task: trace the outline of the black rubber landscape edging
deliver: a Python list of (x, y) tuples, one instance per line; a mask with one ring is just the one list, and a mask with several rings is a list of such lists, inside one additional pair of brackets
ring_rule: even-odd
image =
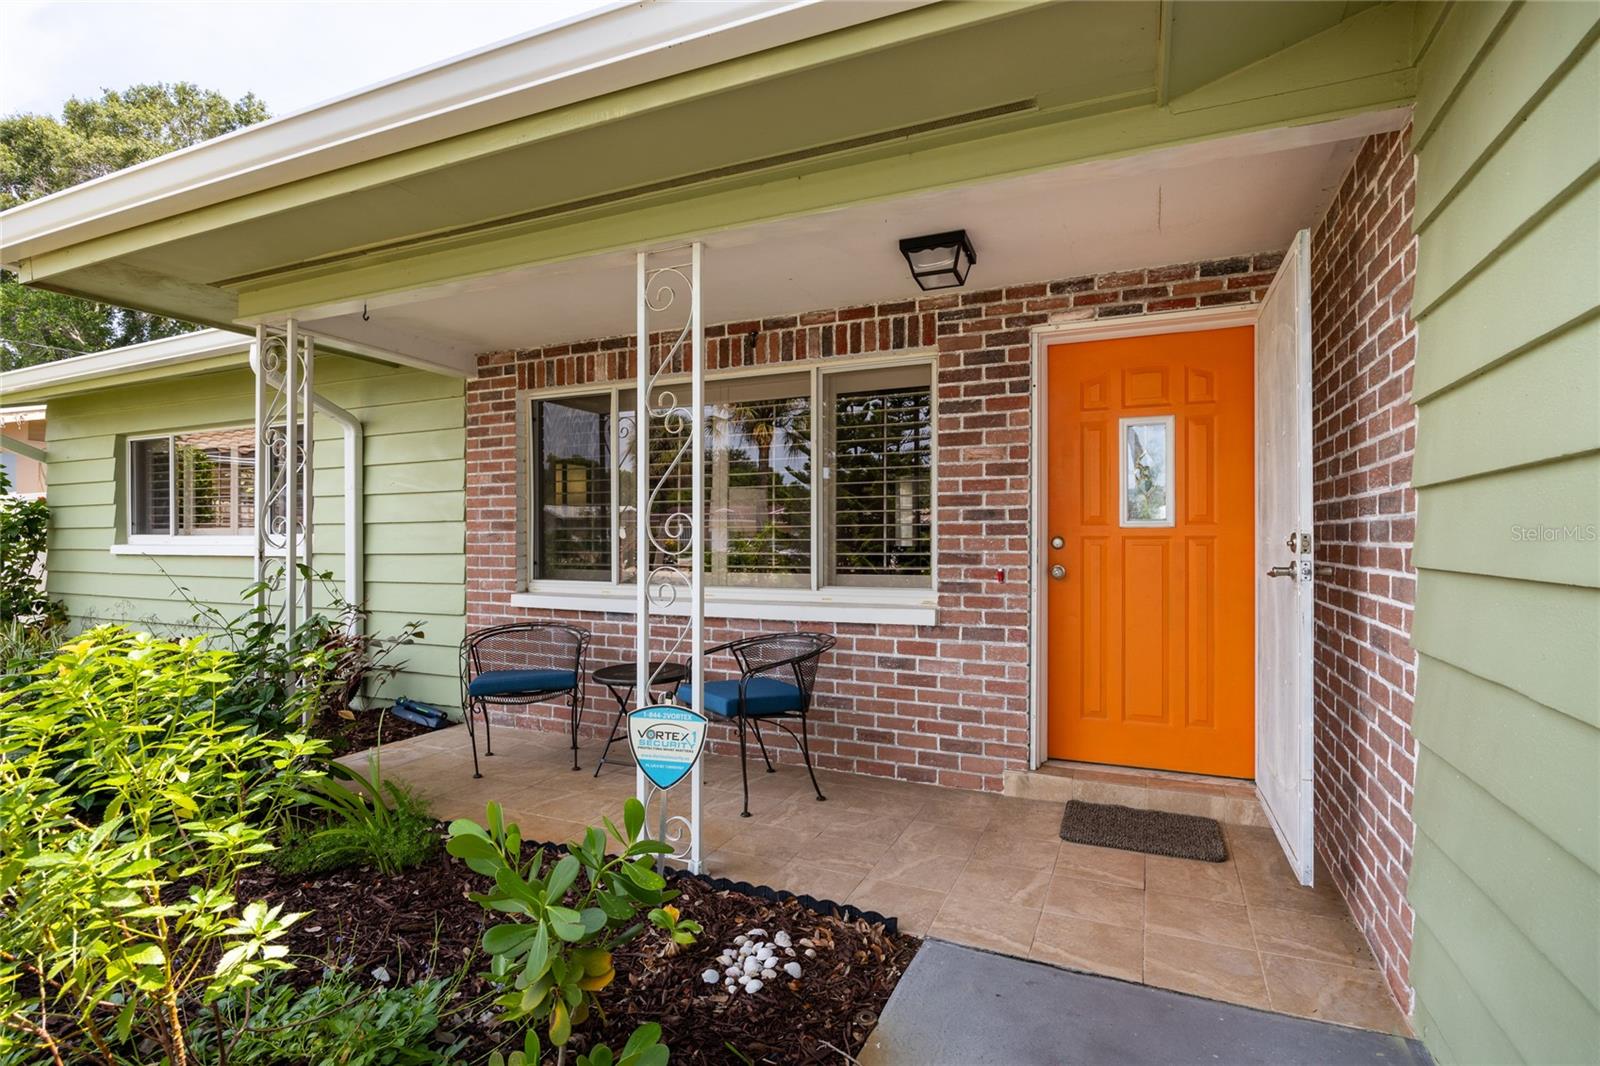
[[(665, 875), (669, 883), (686, 878), (697, 880), (716, 891), (732, 891), (771, 902), (793, 899), (806, 909), (824, 917), (835, 917), (851, 922), (860, 920), (882, 925), (889, 935), (898, 935), (898, 918), (851, 905), (747, 882), (698, 874), (675, 868), (668, 868)], [(543, 842), (524, 838), (524, 845), (542, 849), (570, 851), (568, 844)]]
[(794, 899), (804, 908), (822, 916), (839, 918), (846, 921), (864, 920), (870, 923), (884, 926), (886, 933), (898, 935), (898, 918), (863, 909), (851, 905), (747, 882), (695, 874), (674, 868), (667, 871), (667, 880), (671, 882), (686, 878), (698, 880), (716, 890), (729, 890), (773, 902), (779, 902), (785, 899)]

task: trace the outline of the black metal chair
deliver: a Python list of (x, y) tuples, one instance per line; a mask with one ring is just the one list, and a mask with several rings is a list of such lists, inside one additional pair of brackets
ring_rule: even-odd
[[(734, 722), (738, 726), (743, 794), (742, 817), (748, 817), (747, 731), (754, 732), (769, 774), (776, 771), (760, 733), (760, 723), (767, 720), (790, 735), (799, 744), (818, 802), (826, 799), (817, 783), (809, 752), (807, 721), (816, 674), (822, 655), (833, 647), (836, 639), (826, 634), (798, 632), (760, 635), (731, 641), (706, 650), (707, 657), (725, 651), (731, 653), (739, 665), (740, 678), (705, 682), (704, 707), (709, 714)], [(692, 703), (692, 683), (680, 684), (676, 693), (680, 702)], [(785, 719), (798, 719), (801, 727), (798, 735), (783, 723)]]
[(525, 705), (565, 694), (569, 698), (573, 767), (577, 771), (577, 738), (583, 699), (584, 659), (590, 639), (588, 631), (554, 622), (517, 622), (470, 632), (461, 645), (461, 670), (464, 716), (473, 753), (474, 778), (480, 778), (473, 714), (481, 714), (485, 736), (485, 756), (493, 756), (488, 708), (499, 705)]

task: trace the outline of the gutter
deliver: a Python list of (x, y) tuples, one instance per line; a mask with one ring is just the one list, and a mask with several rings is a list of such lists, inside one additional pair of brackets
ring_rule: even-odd
[[(318, 394), (313, 393), (312, 401), (314, 409), (339, 423), (343, 432), (343, 460), (345, 469), (344, 546), (345, 568), (344, 597), (351, 604), (361, 608), (364, 604), (364, 440), (363, 425), (357, 417)], [(262, 375), (256, 346), (250, 347), (250, 364), (253, 371)], [(350, 633), (355, 636), (361, 632), (361, 617), (359, 613), (351, 619)], [(283, 382), (274, 375), (264, 374), (265, 379), (279, 389)]]

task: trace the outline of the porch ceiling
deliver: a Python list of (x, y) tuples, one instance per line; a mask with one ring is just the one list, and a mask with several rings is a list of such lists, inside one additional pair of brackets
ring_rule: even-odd
[[(857, 204), (874, 240), (918, 217), (887, 213), (927, 193), (926, 218), (966, 207), (959, 187), (1254, 130), (1280, 129), (1406, 105), (1414, 95), (1415, 22), (1409, 6), (1327, 2), (1203, 3), (1193, 0), (867, 4), (829, 33), (813, 28), (765, 47), (586, 98), (532, 95), (518, 113), (486, 96), (475, 126), (396, 148), (391, 128), (329, 129), (327, 146), (353, 145), (337, 167), (318, 170), (302, 155), (266, 156), (232, 194), (213, 193), (211, 178), (159, 200), (130, 196), (125, 216), (93, 212), (123, 182), (135, 194), (167, 167), (182, 168), (276, 130), (274, 122), (13, 211), (0, 220), (0, 256), (32, 284), (215, 325), (346, 314), (375, 299), (525, 268), (711, 234), (731, 266), (780, 235), (801, 237), (836, 223), (805, 217)], [(784, 283), (807, 305), (835, 298), (801, 279), (811, 264), (799, 262)], [(371, 91), (410, 100), (434, 70)], [(1155, 186), (1145, 180), (1121, 222), (1148, 215)], [(991, 227), (996, 252), (1006, 248), (1006, 224), (978, 213), (972, 228)], [(54, 229), (32, 225), (44, 210), (63, 221)], [(438, 355), (439, 338), (418, 337), (423, 354)], [(469, 328), (455, 340), (481, 344)], [(305, 123), (316, 111), (280, 121)]]
[[(919, 294), (897, 249), (898, 238), (964, 227), (975, 242), (978, 261), (965, 288), (972, 290), (1038, 280), (1284, 248), (1298, 228), (1315, 223), (1346, 172), (1362, 137), (1403, 122), (1403, 113), (1387, 113), (1215, 141), (724, 231), (707, 237), (702, 298), (707, 322), (764, 318), (809, 310), (911, 298)], [(367, 322), (359, 312), (310, 320), (307, 326), (328, 335), (390, 348), (425, 343), (464, 354), (631, 333), (634, 326), (634, 265), (631, 253), (613, 253), (574, 261), (516, 270), (430, 290), (395, 293), (370, 301)]]

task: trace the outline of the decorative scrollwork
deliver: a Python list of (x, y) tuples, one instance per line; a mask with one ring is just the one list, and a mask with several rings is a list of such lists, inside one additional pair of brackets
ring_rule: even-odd
[[(642, 440), (645, 450), (635, 475), (646, 480), (646, 515), (640, 525), (650, 561), (638, 579), (645, 583), (645, 614), (638, 622), (650, 636), (651, 614), (675, 614), (681, 611), (680, 601), (693, 590), (693, 558), (705, 531), (696, 527), (692, 514), (678, 505), (659, 506), (692, 458), (697, 413), (680, 401), (677, 387), (661, 384), (664, 377), (690, 371), (696, 328), (693, 272), (678, 264), (647, 269), (638, 297), (646, 320), (687, 304), (683, 320), (657, 333), (648, 329), (638, 345), (639, 378), (647, 424), (638, 427), (631, 418), (618, 421), (618, 441), (636, 452)], [(644, 795), (648, 825), (654, 825), (657, 838), (673, 848), (671, 857), (697, 864), (696, 828), (690, 818), (667, 813), (668, 794), (651, 785)], [(681, 655), (694, 636), (691, 620), (669, 623), (670, 632), (661, 651), (666, 662)], [(665, 456), (654, 456), (652, 437), (659, 434)]]
[(672, 848), (672, 852), (658, 857), (658, 868), (665, 859), (686, 860), (692, 855), (694, 826), (691, 819), (683, 815), (675, 815), (668, 813), (669, 792), (650, 784), (645, 794), (646, 826), (655, 826), (653, 837)]

